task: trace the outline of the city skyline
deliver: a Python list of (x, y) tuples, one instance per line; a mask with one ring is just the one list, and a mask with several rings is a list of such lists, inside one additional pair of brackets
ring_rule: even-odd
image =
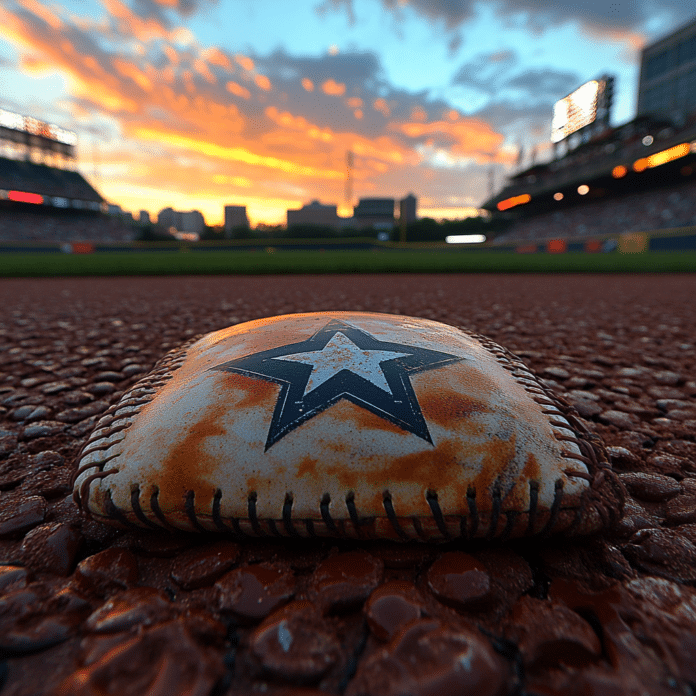
[(77, 130), (79, 168), (109, 201), (131, 211), (146, 210), (152, 215), (162, 208), (202, 211), (208, 224), (221, 224), (224, 205), (246, 205), (251, 224), (282, 222), (288, 210), (315, 199), (339, 204), (339, 215), (351, 214), (343, 200), (347, 152), (352, 152), (352, 204), (365, 197), (397, 197), (417, 188), (421, 216), (462, 218), (487, 197), (492, 168), (499, 188), (517, 161), (518, 145), (542, 158), (548, 155), (552, 104), (586, 81), (608, 72), (618, 76), (613, 124), (623, 123), (634, 116), (640, 49), (693, 17), (696, 3), (677, 0), (563, 7), (527, 0), (501, 0), (497, 3), (368, 0), (317, 0), (299, 3), (189, 0), (7, 0), (0, 9), (0, 73), (4, 79), (0, 106)]

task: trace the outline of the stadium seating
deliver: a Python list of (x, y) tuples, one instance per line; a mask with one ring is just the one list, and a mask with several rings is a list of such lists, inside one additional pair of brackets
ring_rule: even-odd
[(556, 238), (577, 239), (625, 233), (677, 228), (696, 225), (696, 182), (692, 180), (678, 186), (589, 201), (573, 207), (520, 220), (495, 240), (494, 244), (502, 244), (543, 240)]

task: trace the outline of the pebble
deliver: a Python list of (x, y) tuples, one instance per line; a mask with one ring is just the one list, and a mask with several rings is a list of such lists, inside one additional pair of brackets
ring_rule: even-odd
[(83, 420), (89, 417), (97, 415), (101, 413), (109, 407), (109, 402), (101, 400), (95, 401), (84, 406), (65, 410), (60, 412), (55, 416), (56, 420), (66, 423), (75, 423)]
[(90, 609), (90, 605), (83, 599), (66, 589), (55, 592), (53, 587), (37, 583), (25, 588), (11, 590), (0, 598), (0, 650), (16, 653), (28, 653), (44, 649), (64, 641), (76, 632), (82, 621)]
[(30, 531), (25, 537), (20, 550), (23, 560), (27, 565), (36, 570), (49, 571), (66, 578), (73, 570), (78, 552), (82, 539), (78, 530), (74, 529), (63, 523), (52, 522), (54, 523), (43, 524)]
[(46, 395), (51, 395), (59, 393), (63, 391), (67, 391), (73, 388), (73, 384), (69, 382), (65, 381), (55, 381), (44, 384), (40, 389), (41, 392)]
[(423, 598), (412, 583), (406, 581), (392, 580), (384, 583), (373, 591), (365, 605), (365, 616), (372, 632), (378, 640), (389, 641), (404, 626), (412, 621), (420, 618), (424, 610), (424, 602)]
[(619, 369), (616, 373), (616, 377), (623, 378), (641, 378), (648, 369), (641, 367), (625, 367)]
[(678, 496), (669, 501), (665, 510), (665, 525), (672, 526), (695, 523), (696, 521), (696, 496), (692, 495), (686, 495), (682, 496)]
[(187, 590), (195, 589), (211, 585), (222, 575), (233, 566), (239, 555), (240, 550), (237, 544), (225, 541), (221, 541), (201, 547), (190, 549), (179, 555), (172, 565), (171, 577), (178, 585)]
[(627, 545), (622, 550), (632, 564), (649, 573), (672, 580), (689, 584), (696, 581), (696, 546), (686, 539), (680, 537), (678, 533), (669, 529), (651, 529), (638, 531)]
[(94, 378), (94, 382), (119, 382), (123, 380), (123, 374), (113, 371), (105, 371), (97, 374)]
[(0, 457), (4, 457), (14, 452), (16, 448), (18, 443), (17, 439), (15, 435), (6, 435), (0, 438)]
[(311, 583), (310, 598), (317, 601), (328, 611), (341, 611), (353, 609), (363, 604), (382, 579), (384, 567), (382, 560), (364, 551), (351, 551), (330, 556), (320, 563), (315, 570)]
[(607, 449), (612, 464), (615, 468), (626, 469), (632, 469), (640, 466), (641, 460), (627, 448), (618, 446), (608, 446)]
[(682, 479), (687, 471), (692, 470), (692, 467), (688, 459), (667, 453), (663, 452), (651, 454), (647, 459), (646, 463), (649, 468), (656, 470), (661, 474), (670, 476), (678, 479)]
[(346, 692), (346, 696), (455, 696), (501, 696), (508, 691), (510, 672), (508, 665), (493, 649), (488, 641), (473, 628), (462, 625), (455, 630), (433, 619), (423, 619), (410, 623), (385, 647), (381, 647), (361, 660), (356, 674)]
[(330, 625), (309, 601), (296, 601), (270, 615), (250, 636), (250, 645), (252, 653), (260, 662), (265, 672), (277, 678), (293, 682), (316, 683), (340, 657), (341, 645)]
[(32, 424), (24, 428), (22, 434), (22, 438), (26, 440), (36, 439), (35, 438), (51, 436), (63, 431), (65, 427), (64, 423), (58, 421), (44, 420)]
[(0, 593), (4, 593), (8, 588), (17, 589), (25, 587), (31, 576), (28, 570), (24, 567), (13, 565), (4, 565), (0, 564)]
[(131, 552), (125, 549), (112, 547), (91, 556), (80, 562), (74, 574), (73, 581), (78, 589), (88, 593), (104, 596), (123, 589), (127, 589), (137, 583), (139, 574), (136, 558)]
[(592, 392), (578, 389), (575, 389), (568, 391), (567, 396), (569, 398), (579, 400), (593, 401), (596, 402), (600, 401), (600, 397)]
[(572, 405), (581, 417), (589, 419), (600, 414), (603, 409), (597, 402), (581, 399), (574, 398), (569, 400)]
[(96, 633), (114, 633), (128, 630), (135, 626), (142, 627), (165, 621), (171, 618), (173, 607), (165, 594), (159, 590), (149, 587), (139, 587), (124, 591), (114, 596), (89, 616), (84, 626), (87, 630)]
[(693, 407), (693, 403), (690, 401), (682, 399), (658, 399), (656, 402), (656, 406), (661, 410), (667, 412), (678, 409), (689, 408)]
[(608, 410), (603, 412), (598, 416), (602, 422), (613, 425), (618, 428), (626, 430), (632, 430), (637, 423), (637, 418), (634, 416), (625, 412), (616, 410)]
[(20, 501), (14, 506), (8, 506), (9, 509), (2, 509), (0, 512), (0, 539), (18, 536), (26, 532), (44, 521), (47, 505), (46, 501), (43, 497), (37, 496), (31, 496)]
[(220, 611), (232, 613), (244, 621), (255, 622), (264, 618), (278, 607), (292, 598), (295, 593), (295, 578), (292, 572), (284, 566), (262, 563), (232, 570), (217, 581), (215, 587), (218, 593), (218, 607)]
[(641, 500), (653, 502), (659, 502), (668, 500), (680, 494), (683, 490), (681, 485), (671, 477), (653, 474), (638, 472), (621, 473), (619, 476), (631, 495)]
[(491, 589), (490, 577), (484, 565), (472, 556), (462, 552), (450, 552), (444, 554), (430, 566), (427, 572), (426, 581), (428, 589), (442, 602), (460, 608), (467, 608), (489, 598)]
[(536, 599), (528, 596), (523, 596), (518, 600), (510, 616), (510, 626), (506, 632), (506, 638), (515, 642), (521, 653), (524, 664), (527, 669), (565, 665), (577, 668), (587, 665), (601, 656), (602, 648), (599, 638), (588, 622), (577, 613), (560, 602)]
[(570, 377), (570, 373), (566, 369), (559, 367), (550, 366), (545, 368), (542, 372), (543, 375), (548, 376), (554, 379), (560, 379), (565, 380)]
[(34, 405), (24, 405), (14, 410), (10, 416), (12, 420), (17, 421), (23, 421), (35, 410), (36, 406)]
[(93, 396), (85, 391), (78, 390), (65, 393), (62, 396), (62, 400), (65, 405), (74, 406), (86, 403), (93, 400)]
[(123, 376), (127, 378), (137, 374), (143, 373), (148, 371), (147, 367), (143, 365), (135, 363), (131, 363), (122, 368), (121, 372)]
[(684, 378), (678, 373), (666, 370), (653, 372), (653, 377), (659, 384), (669, 386), (675, 386), (684, 381)]
[(117, 387), (115, 387), (113, 383), (109, 382), (97, 382), (85, 388), (89, 393), (97, 396), (105, 394), (110, 394), (116, 391)]
[(682, 390), (664, 386), (649, 386), (646, 390), (648, 395), (656, 399), (684, 399), (685, 394)]
[(196, 627), (190, 620), (179, 619), (151, 627), (146, 627), (132, 637), (124, 640), (123, 636), (93, 635), (83, 643), (85, 652), (82, 658), (82, 666), (60, 684), (57, 692), (74, 696), (94, 696), (98, 694), (148, 694), (152, 696), (202, 696), (211, 693), (225, 671), (222, 643), (224, 628), (219, 623), (213, 640), (205, 640), (195, 634)]

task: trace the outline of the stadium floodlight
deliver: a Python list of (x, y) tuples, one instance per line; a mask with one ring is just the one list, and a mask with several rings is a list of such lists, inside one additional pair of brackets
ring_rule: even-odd
[(553, 195), (554, 200), (559, 201), (563, 200), (564, 196), (564, 195), (562, 192), (558, 192)]
[(554, 143), (562, 141), (573, 133), (594, 122), (597, 116), (599, 97), (605, 86), (606, 80), (593, 80), (586, 83), (567, 96), (555, 103), (553, 108), (552, 129), (551, 139)]
[(622, 165), (616, 165), (612, 170), (612, 177), (617, 179), (626, 176), (627, 172), (627, 168)]
[(486, 236), (482, 234), (470, 234), (466, 235), (448, 235), (445, 239), (446, 243), (451, 244), (473, 244), (482, 243), (486, 241)]
[(653, 144), (654, 140), (653, 136), (649, 135), (646, 135), (642, 140), (642, 144), (645, 146), (649, 146)]
[(33, 135), (66, 145), (73, 146), (77, 143), (77, 134), (54, 124), (47, 123), (31, 117), (22, 115), (2, 109), (0, 109), (0, 127)]
[(577, 188), (577, 192), (581, 195), (586, 195), (589, 191), (590, 190), (588, 185), (584, 184), (582, 185), (581, 185)]

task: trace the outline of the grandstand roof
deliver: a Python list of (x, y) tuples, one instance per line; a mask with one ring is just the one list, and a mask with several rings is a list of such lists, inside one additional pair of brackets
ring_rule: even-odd
[(0, 189), (13, 190), (50, 196), (102, 203), (104, 199), (79, 172), (60, 169), (41, 164), (4, 158), (0, 158)]

